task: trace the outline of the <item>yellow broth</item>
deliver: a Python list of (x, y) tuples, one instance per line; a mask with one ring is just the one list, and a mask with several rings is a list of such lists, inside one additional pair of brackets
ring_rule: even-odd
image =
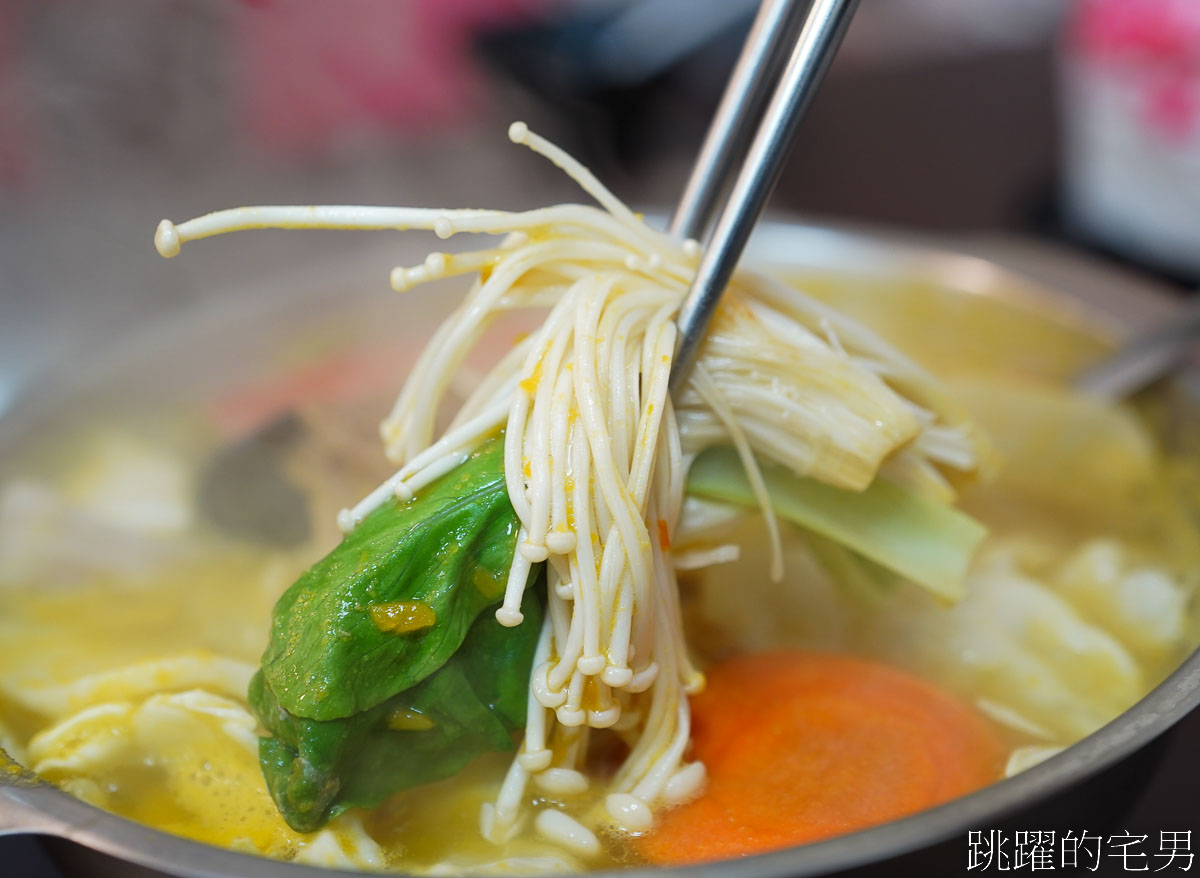
[[(297, 574), (329, 548), (335, 506), (361, 494), (382, 462), (357, 473), (308, 449), (304, 469), (330, 471), (318, 491), (312, 540), (285, 551), (214, 533), (193, 517), (175, 531), (145, 537), (150, 556), (124, 573), (78, 563), (34, 569), (0, 568), (0, 741), (20, 759), (45, 765), (43, 776), (103, 808), (179, 835), (271, 856), (337, 863), (337, 858), (285, 825), (270, 802), (254, 753), (227, 730), (241, 721), (221, 705), (246, 705), (239, 674), (255, 666), (266, 642), (271, 606)], [(1107, 346), (1087, 328), (1047, 319), (1029, 307), (918, 282), (796, 277), (797, 283), (868, 325), (955, 386), (1011, 459), (993, 483), (965, 487), (963, 505), (1003, 535), (1035, 534), (1022, 559), (1031, 570), (1050, 569), (1066, 548), (1093, 536), (1115, 537), (1136, 557), (1189, 577), (1199, 568), (1196, 530), (1172, 492), (1163, 458), (1131, 416), (1078, 411), (1082, 435), (1038, 434), (1036, 402), (1057, 412), (1063, 382)], [(507, 764), (505, 757), (487, 757), (455, 779), (398, 795), (372, 813), (331, 830), (332, 843), (347, 857), (364, 848), (363, 831), (379, 849), (379, 865), (418, 869), (444, 862), (483, 861), (498, 854), (477, 832), (479, 806), (495, 794)], [(190, 483), (220, 433), (205, 407), (174, 410), (162, 403), (148, 409), (66, 426), (10, 457), (7, 471), (59, 494), (68, 505), (93, 503), (106, 477), (96, 449), (112, 436), (174, 459)], [(816, 606), (804, 596), (820, 572), (792, 551), (787, 589), (770, 612), (742, 618), (715, 598), (728, 572), (719, 569), (685, 584), (690, 637), (702, 657), (783, 644), (853, 649), (880, 632), (837, 597)], [(970, 699), (955, 668), (936, 667), (884, 645), (862, 650), (908, 666)], [(767, 581), (760, 528), (751, 520), (738, 531), (749, 547), (733, 575), (740, 581)], [(1143, 658), (1143, 691), (1173, 668), (1197, 639), (1194, 617), (1184, 647)], [(545, 857), (547, 847), (527, 834), (511, 843), (509, 856)], [(38, 739), (40, 730), (91, 710), (52, 746)], [(610, 838), (607, 853), (592, 867), (631, 861), (626, 844)], [(355, 404), (382, 416), (387, 396), (382, 391)], [(1076, 458), (1075, 468), (1037, 467), (1040, 456)], [(1009, 730), (1014, 747), (1034, 739)], [(117, 672), (141, 664), (151, 668), (142, 675)], [(592, 801), (572, 806), (581, 817)], [(190, 489), (175, 500), (190, 503)]]

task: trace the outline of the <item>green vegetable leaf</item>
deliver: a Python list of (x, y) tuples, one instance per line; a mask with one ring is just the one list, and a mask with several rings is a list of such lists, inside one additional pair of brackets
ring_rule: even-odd
[[(965, 578), (970, 561), (987, 532), (981, 524), (956, 508), (916, 494), (878, 476), (864, 491), (855, 492), (832, 487), (809, 478), (800, 477), (779, 464), (760, 462), (771, 502), (777, 515), (924, 587), (943, 600), (958, 601), (965, 592)], [(732, 448), (720, 447), (707, 450), (693, 462), (687, 477), (687, 492), (696, 496), (743, 505), (757, 504), (738, 455)]]
[[(515, 548), (518, 522), (507, 496), (503, 473), (503, 440), (500, 436), (485, 443), (461, 465), (408, 502), (389, 501), (366, 517), (332, 552), (307, 571), (278, 601), (273, 614), (271, 637), (262, 664), (263, 682), (282, 709), (294, 716), (323, 721), (349, 717), (376, 706), (420, 682), (442, 666), (458, 648), (478, 615), (501, 596)], [(433, 625), (404, 634), (378, 628), (369, 611), (373, 605), (413, 601), (432, 611)]]
[(836, 584), (858, 600), (865, 601), (876, 601), (882, 597), (894, 592), (903, 580), (899, 575), (834, 541), (824, 537), (810, 530), (805, 530), (802, 538), (815, 559), (828, 573)]
[(372, 807), (398, 791), (451, 776), (483, 752), (513, 750), (513, 734), (525, 725), (529, 675), (543, 615), (538, 589), (527, 590), (521, 607), (526, 619), (517, 628), (503, 628), (490, 613), (476, 620), (456, 653), (438, 670), (412, 688), (352, 717), (321, 721), (294, 716), (282, 707), (260, 671), (251, 684), (250, 699), (254, 710), (273, 737), (260, 738), (260, 760), (270, 793), (288, 824), (298, 831), (312, 832), (349, 807)]

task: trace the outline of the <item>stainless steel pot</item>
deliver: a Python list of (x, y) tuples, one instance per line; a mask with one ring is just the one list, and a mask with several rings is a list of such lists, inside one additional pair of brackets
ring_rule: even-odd
[[(751, 247), (752, 258), (789, 268), (881, 277), (902, 277), (967, 293), (1025, 301), (1060, 320), (1085, 325), (1114, 338), (1169, 315), (1178, 303), (1152, 286), (1041, 250), (976, 242), (976, 248), (991, 251), (993, 258), (966, 255), (891, 235), (790, 223), (765, 223)], [(1200, 704), (1200, 654), (1197, 650), (1175, 673), (1119, 718), (1066, 751), (1025, 772), (946, 805), (892, 823), (822, 842), (746, 859), (685, 869), (689, 874), (745, 878), (819, 875), (885, 861), (893, 868), (897, 859), (948, 841), (965, 853), (967, 830), (997, 828), (1009, 817), (1096, 783), (1096, 777), (1143, 773), (1131, 757), (1148, 759), (1145, 748)], [(105, 863), (118, 875), (141, 874), (139, 869), (186, 878), (238, 875), (247, 878), (293, 878), (344, 873), (257, 858), (177, 838), (92, 807), (18, 769), (11, 762), (0, 762), (0, 834), (29, 833), (74, 843), (56, 850), (64, 865), (84, 863), (86, 874), (101, 874)], [(363, 267), (380, 265), (379, 258), (356, 259), (284, 280), (274, 279), (221, 300), (218, 308), (143, 331), (102, 369), (88, 369), (87, 381), (97, 382), (167, 352), (187, 359), (188, 342), (223, 337), (224, 331), (290, 315), (316, 322), (352, 313), (355, 327), (387, 325), (397, 314), (440, 313), (449, 305), (435, 296), (397, 306), (387, 294), (345, 292), (381, 288), (379, 277), (364, 275)], [(41, 379), (41, 393), (28, 395), (0, 420), (0, 449), (44, 415), (70, 389), (62, 376)], [(1172, 404), (1189, 415), (1200, 413), (1200, 397), (1177, 396)], [(626, 878), (652, 874), (650, 869), (620, 872)], [(224, 368), (245, 368), (244, 356)], [(232, 300), (254, 304), (230, 308)]]

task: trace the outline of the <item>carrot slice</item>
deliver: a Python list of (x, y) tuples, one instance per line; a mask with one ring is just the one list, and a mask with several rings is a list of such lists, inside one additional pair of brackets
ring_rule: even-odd
[(655, 864), (689, 864), (755, 854), (830, 837), (895, 819), (946, 801), (999, 779), (1004, 758), (999, 738), (986, 721), (967, 706), (925, 682), (891, 668), (853, 657), (792, 651), (780, 651), (736, 657), (709, 670), (706, 690), (692, 700), (694, 757), (707, 764), (708, 790), (694, 801), (665, 812), (655, 829), (636, 842), (641, 855)]

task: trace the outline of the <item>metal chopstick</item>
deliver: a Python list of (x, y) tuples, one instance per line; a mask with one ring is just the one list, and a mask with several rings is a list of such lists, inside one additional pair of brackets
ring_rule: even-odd
[(744, 156), (754, 121), (760, 117), (770, 95), (772, 84), (778, 81), (790, 48), (794, 44), (802, 19), (804, 0), (763, 0), (742, 49), (711, 123), (671, 222), (670, 231), (677, 238), (702, 240), (736, 163)]
[[(803, 24), (723, 206), (718, 213), (690, 289), (682, 305), (677, 321), (680, 330), (671, 375), (671, 387), (674, 392), (684, 384), (714, 310), (737, 264), (752, 229), (779, 176), (797, 126), (823, 78), (851, 20), (858, 0), (812, 0)], [(782, 41), (760, 40), (755, 43), (759, 50), (779, 49)], [(708, 134), (723, 140), (732, 133), (715, 125)], [(735, 74), (731, 87), (745, 88)], [(762, 67), (768, 70), (772, 66), (764, 60)]]

